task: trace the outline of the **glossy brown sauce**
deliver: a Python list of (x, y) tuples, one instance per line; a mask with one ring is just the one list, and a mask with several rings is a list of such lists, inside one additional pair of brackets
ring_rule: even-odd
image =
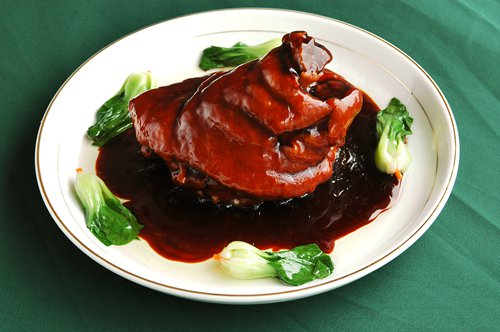
[(253, 244), (262, 249), (285, 249), (304, 244), (317, 243), (324, 252), (332, 252), (336, 240), (371, 222), (379, 213), (390, 205), (392, 197), (397, 195), (399, 184), (395, 177), (378, 172), (374, 164), (373, 157), (376, 144), (375, 119), (378, 108), (368, 96), (364, 95), (363, 108), (350, 127), (346, 139), (346, 144), (338, 151), (332, 178), (305, 197), (293, 199), (285, 203), (264, 203), (257, 209), (220, 207), (201, 201), (192, 193), (173, 185), (169, 171), (162, 159), (149, 159), (142, 156), (133, 129), (126, 132), (101, 148), (96, 165), (97, 173), (117, 196), (128, 200), (126, 206), (132, 210), (144, 227), (140, 235), (157, 253), (169, 259), (186, 262), (199, 262), (210, 258), (221, 251), (230, 241), (241, 240)]

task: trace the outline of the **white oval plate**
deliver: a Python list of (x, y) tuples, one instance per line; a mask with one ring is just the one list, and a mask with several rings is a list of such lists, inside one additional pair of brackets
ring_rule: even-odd
[[(459, 144), (456, 126), (451, 110), (445, 98), (433, 80), (418, 64), (396, 47), (373, 34), (351, 25), (325, 17), (292, 11), (261, 9), (239, 9), (207, 12), (174, 19), (145, 28), (113, 43), (97, 53), (78, 68), (61, 87), (51, 102), (40, 125), (35, 154), (36, 173), (41, 194), (50, 213), (60, 228), (73, 243), (95, 261), (112, 271), (139, 284), (173, 295), (202, 301), (232, 303), (258, 303), (284, 301), (318, 294), (347, 284), (379, 268), (399, 255), (418, 239), (432, 224), (448, 199), (456, 177), (459, 157)], [(262, 42), (295, 30), (304, 30), (333, 52), (334, 59), (329, 68), (339, 73), (366, 92), (383, 108), (394, 95), (406, 104), (414, 120), (413, 135), (408, 139), (413, 161), (409, 172), (405, 175), (400, 197), (392, 208), (382, 214), (372, 223), (337, 241), (332, 257), (336, 263), (336, 269), (331, 277), (298, 287), (285, 286), (275, 279), (265, 279), (245, 281), (231, 279), (222, 272), (213, 260), (192, 264), (169, 261), (156, 254), (145, 241), (133, 241), (130, 245), (105, 247), (86, 229), (83, 211), (73, 191), (73, 182), (77, 166), (93, 171), (97, 152), (85, 136), (86, 129), (93, 123), (96, 109), (118, 90), (125, 78), (133, 72), (150, 70), (163, 85), (204, 74), (197, 66), (201, 50), (211, 45), (229, 46), (240, 40), (250, 44)]]

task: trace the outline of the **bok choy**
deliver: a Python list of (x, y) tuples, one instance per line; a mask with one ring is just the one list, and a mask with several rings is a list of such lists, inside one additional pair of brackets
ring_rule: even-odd
[(120, 201), (108, 188), (101, 179), (94, 175), (82, 172), (82, 170), (78, 168), (75, 183), (75, 191), (85, 210), (86, 224), (87, 228), (106, 246), (113, 245), (124, 245), (136, 239), (143, 226), (137, 222), (136, 218)]
[(96, 123), (87, 129), (87, 134), (93, 141), (93, 145), (102, 146), (112, 138), (132, 127), (132, 122), (128, 110), (129, 101), (140, 94), (152, 88), (156, 87), (156, 83), (150, 72), (133, 73), (126, 79), (118, 93), (103, 104), (98, 110), (96, 114)]
[(268, 53), (272, 49), (281, 45), (281, 38), (275, 38), (277, 39), (272, 39), (258, 45), (250, 46), (240, 42), (237, 43), (231, 47), (212, 46), (208, 48), (204, 49), (198, 66), (203, 70), (207, 70), (215, 68), (234, 67), (247, 62), (261, 57)]
[(324, 278), (332, 274), (334, 267), (331, 257), (323, 252), (316, 244), (311, 244), (299, 246), (289, 250), (275, 252), (267, 251), (263, 251), (245, 242), (239, 241), (233, 241), (219, 254), (215, 256), (224, 271), (234, 278), (239, 279), (250, 279), (270, 277), (277, 277), (287, 284), (297, 286), (318, 279)]
[(406, 140), (407, 135), (412, 134), (411, 127), (413, 120), (406, 108), (398, 99), (392, 98), (387, 108), (381, 111), (377, 115), (377, 122), (376, 127), (378, 140), (378, 144), (375, 153), (375, 164), (379, 170), (388, 174), (394, 174), (400, 179), (407, 170), (411, 162), (411, 157)]

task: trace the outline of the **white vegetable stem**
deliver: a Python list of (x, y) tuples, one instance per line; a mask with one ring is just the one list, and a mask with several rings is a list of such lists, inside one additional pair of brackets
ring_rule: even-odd
[(253, 279), (257, 278), (274, 277), (278, 275), (275, 269), (268, 264), (268, 261), (272, 256), (247, 243), (240, 241), (232, 241), (217, 257), (223, 270), (236, 279)]

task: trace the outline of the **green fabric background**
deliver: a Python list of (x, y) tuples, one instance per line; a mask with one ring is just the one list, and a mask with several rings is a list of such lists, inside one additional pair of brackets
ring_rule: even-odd
[[(500, 330), (500, 324), (500, 102), (500, 2), (492, 0), (420, 1), (222, 1), (2, 1), (0, 5), (0, 99), (1, 106), (0, 239), (0, 330), (7, 330), (211, 330), (331, 330), (335, 329), (364, 330)], [(345, 287), (314, 297), (285, 303), (254, 306), (235, 306), (200, 303), (173, 297), (144, 288), (113, 274), (84, 255), (65, 237), (52, 220), (41, 199), (35, 179), (33, 156), (38, 125), (52, 97), (63, 82), (79, 65), (98, 50), (120, 37), (144, 26), (181, 15), (211, 9), (248, 6), (287, 8), (320, 14), (345, 21), (371, 31), (399, 47), (424, 67), (442, 89), (453, 109), (458, 125), (461, 142), (461, 157), (458, 178), (452, 194), (442, 213), (428, 232), (400, 257), (377, 271)]]

